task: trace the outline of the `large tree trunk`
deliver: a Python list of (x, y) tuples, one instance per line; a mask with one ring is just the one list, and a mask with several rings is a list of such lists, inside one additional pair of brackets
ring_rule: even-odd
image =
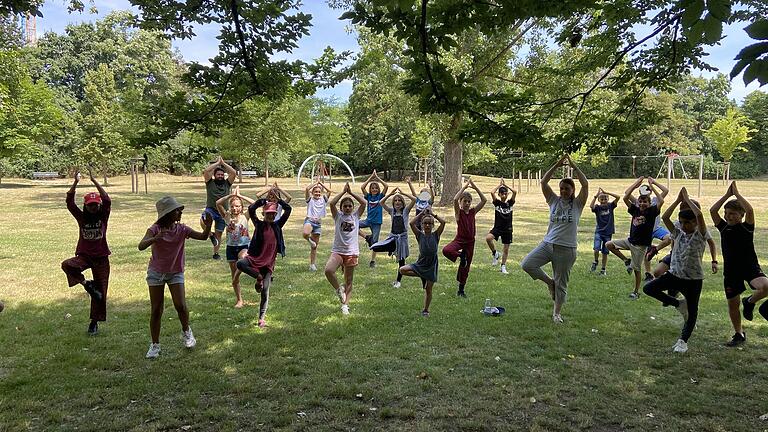
[(450, 127), (447, 134), (449, 138), (444, 144), (444, 173), (440, 206), (448, 206), (452, 205), (454, 197), (462, 185), (463, 149), (462, 142), (458, 137), (457, 133), (462, 121), (462, 115), (458, 113), (452, 117)]

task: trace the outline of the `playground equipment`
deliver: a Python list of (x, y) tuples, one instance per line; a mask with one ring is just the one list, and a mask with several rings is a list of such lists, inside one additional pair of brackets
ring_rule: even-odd
[(674, 162), (678, 161), (680, 168), (685, 179), (689, 178), (683, 165), (683, 160), (694, 160), (698, 159), (699, 163), (698, 192), (698, 196), (701, 197), (702, 191), (704, 160), (704, 154), (683, 156), (676, 153), (672, 152), (666, 155), (666, 163), (661, 166), (656, 177), (660, 177), (665, 165), (667, 169), (667, 187), (670, 187), (671, 179), (675, 178)]
[(133, 158), (129, 159), (129, 167), (131, 178), (132, 193), (139, 193), (139, 165), (142, 165), (142, 170), (144, 177), (144, 193), (148, 195), (148, 174), (147, 170), (148, 162), (148, 158), (147, 154), (144, 154), (143, 157), (137, 158)]
[(353, 185), (355, 182), (355, 178), (353, 172), (347, 163), (337, 156), (330, 154), (317, 154), (307, 157), (299, 168), (297, 175), (297, 186), (300, 186), (301, 175), (308, 162), (313, 161), (310, 179), (314, 179), (317, 171), (319, 177), (323, 180), (327, 179), (329, 183), (329, 188), (332, 181), (332, 174), (331, 165), (326, 163), (326, 159), (335, 160), (341, 163), (347, 170), (352, 180)]

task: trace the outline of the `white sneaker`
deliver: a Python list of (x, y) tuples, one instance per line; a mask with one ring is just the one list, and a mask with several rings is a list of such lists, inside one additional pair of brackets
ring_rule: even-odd
[(679, 304), (676, 308), (678, 311), (682, 316), (684, 320), (686, 323), (688, 319), (688, 315), (687, 302), (685, 298), (683, 298), (679, 300)]
[(348, 315), (350, 314), (349, 310), (349, 306), (345, 304), (344, 303), (341, 307), (341, 311), (343, 315)]
[(494, 253), (493, 257), (492, 266), (496, 266), (497, 265), (499, 261), (498, 261), (501, 256), (501, 254), (498, 250)]
[(563, 319), (560, 314), (553, 314), (553, 322), (556, 324), (561, 324), (564, 322)]
[(340, 300), (341, 303), (344, 303), (346, 299), (346, 297), (344, 285), (340, 285), (336, 292), (337, 295)]
[(315, 264), (310, 264), (309, 268), (311, 272), (317, 271), (317, 268)]
[(149, 348), (145, 356), (145, 358), (149, 359), (153, 359), (158, 357), (160, 353), (161, 349), (160, 344), (158, 343), (151, 343)]
[(683, 353), (687, 352), (688, 348), (687, 343), (681, 339), (679, 339), (673, 347), (673, 351), (679, 353)]
[(503, 274), (508, 274), (508, 272), (506, 268), (506, 265), (501, 265), (500, 272)]
[(392, 287), (395, 288), (399, 288), (401, 287), (401, 283), (398, 281), (396, 281), (392, 283)]
[(192, 332), (191, 328), (190, 327), (187, 331), (183, 331), (182, 333), (182, 337), (185, 347), (189, 349), (194, 347), (196, 344), (196, 340)]

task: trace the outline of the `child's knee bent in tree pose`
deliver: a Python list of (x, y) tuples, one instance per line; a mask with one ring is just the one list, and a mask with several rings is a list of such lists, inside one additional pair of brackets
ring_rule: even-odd
[[(358, 263), (359, 249), (358, 240), (360, 217), (365, 210), (366, 202), (363, 198), (352, 192), (348, 183), (346, 183), (342, 192), (337, 195), (329, 202), (335, 225), (334, 239), (331, 254), (325, 266), (325, 275), (340, 300), (342, 314), (349, 315), (349, 303), (352, 290), (354, 270)], [(340, 285), (336, 276), (336, 272), (339, 267), (343, 268), (344, 278), (344, 285)], [(354, 200), (358, 201), (358, 209), (354, 209)], [(338, 203), (340, 208), (336, 208)]]
[[(422, 286), (425, 292), (424, 306), (422, 312), (422, 316), (429, 316), (429, 310), (432, 299), (432, 288), (438, 277), (438, 254), (439, 240), (444, 230), (445, 225), (445, 221), (437, 215), (432, 213), (430, 208), (427, 208), (414, 218), (409, 225), (416, 238), (419, 245), (419, 258), (415, 263), (408, 265), (400, 266), (399, 273), (406, 276), (419, 277), (422, 282)], [(440, 222), (439, 226), (435, 231), (434, 227), (436, 220)]]
[[(365, 235), (362, 231), (359, 231), (359, 236), (364, 238), (369, 247), (378, 242), (382, 223), (383, 223), (381, 202), (386, 195), (389, 187), (387, 183), (382, 180), (375, 170), (361, 186), (362, 195), (366, 202), (367, 208), (366, 219), (359, 222), (359, 228), (368, 228), (372, 231), (369, 235)], [(371, 268), (375, 267), (375, 263), (376, 251), (371, 251), (371, 259), (369, 265)]]
[(209, 213), (203, 216), (204, 231), (198, 232), (180, 222), (184, 207), (172, 197), (167, 196), (160, 199), (156, 204), (158, 217), (155, 223), (147, 230), (143, 239), (139, 242), (138, 249), (143, 250), (151, 246), (152, 255), (149, 262), (146, 279), (149, 287), (151, 306), (151, 318), (150, 323), (151, 343), (146, 358), (156, 358), (160, 352), (159, 340), (164, 298), (164, 286), (168, 285), (181, 325), (184, 344), (188, 349), (194, 347), (196, 342), (189, 324), (189, 316), (185, 296), (184, 274), (185, 258), (184, 247), (187, 238), (205, 240), (209, 238), (213, 218)]
[[(407, 227), (409, 226), (409, 216), (416, 200), (416, 198), (403, 192), (399, 188), (395, 188), (392, 192), (381, 200), (381, 206), (391, 217), (392, 222), (390, 234), (386, 239), (375, 243), (370, 246), (370, 249), (375, 252), (386, 252), (390, 255), (395, 255), (398, 261), (398, 268), (405, 265), (405, 260), (409, 255), (409, 251)], [(396, 276), (396, 280), (392, 283), (393, 287), (399, 288), (401, 283), (402, 275), (398, 272)], [(387, 206), (387, 200), (392, 197), (392, 207)], [(410, 202), (407, 206), (404, 197), (408, 197)]]
[(326, 205), (330, 199), (331, 191), (322, 183), (319, 181), (308, 185), (305, 189), (305, 198), (307, 205), (306, 216), (304, 220), (302, 231), (303, 238), (310, 244), (310, 271), (317, 271), (316, 263), (317, 250), (322, 230), (322, 219), (326, 214)]
[[(252, 200), (240, 194), (239, 185), (233, 193), (225, 196), (217, 200), (216, 205), (219, 213), (223, 215), (227, 224), (225, 229), (226, 237), (226, 257), (230, 268), (232, 284), (236, 297), (235, 309), (243, 306), (240, 283), (240, 277), (241, 271), (237, 269), (236, 263), (240, 259), (244, 258), (247, 253), (248, 244), (250, 243), (249, 226), (249, 215), (243, 211), (243, 201), (252, 204)], [(229, 211), (225, 210), (224, 203), (229, 203)]]
[[(475, 219), (477, 212), (483, 208), (487, 201), (486, 197), (472, 180), (468, 179), (463, 186), (457, 193), (454, 198), (454, 213), (457, 223), (457, 233), (455, 238), (443, 248), (443, 255), (454, 263), (458, 258), (460, 262), (457, 272), (458, 289), (457, 294), (460, 297), (466, 297), (465, 291), (465, 287), (473, 258), (476, 227)], [(480, 203), (476, 206), (472, 208), (472, 195), (465, 191), (469, 186), (476, 191), (480, 199)]]

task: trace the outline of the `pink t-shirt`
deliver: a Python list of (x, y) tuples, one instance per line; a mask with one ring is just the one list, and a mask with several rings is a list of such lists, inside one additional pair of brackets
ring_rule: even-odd
[[(184, 271), (185, 255), (184, 247), (186, 239), (192, 231), (190, 227), (180, 223), (176, 223), (172, 228), (163, 230), (163, 236), (152, 244), (152, 255), (149, 262), (149, 268), (160, 273), (176, 273)], [(157, 224), (153, 224), (149, 229), (150, 234), (155, 235), (162, 229)]]

